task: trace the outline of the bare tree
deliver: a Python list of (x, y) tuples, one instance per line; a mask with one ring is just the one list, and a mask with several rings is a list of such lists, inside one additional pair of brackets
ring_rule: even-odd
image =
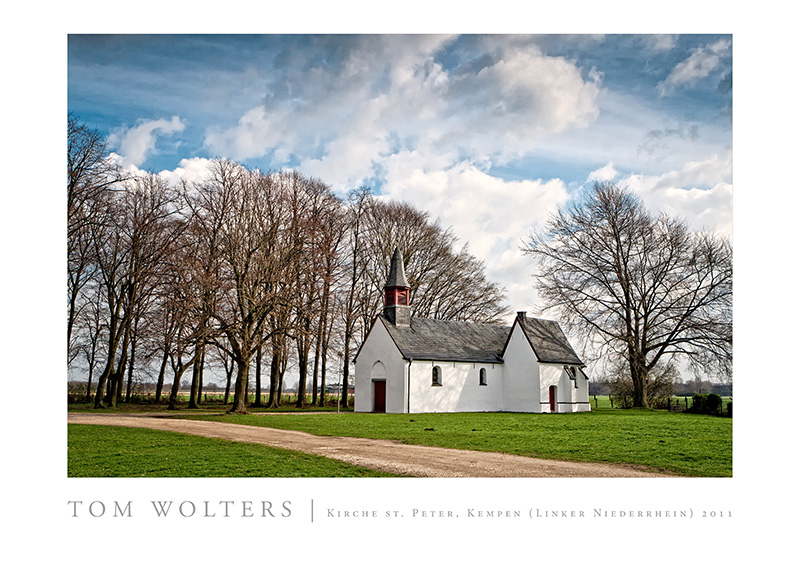
[(374, 200), (369, 189), (363, 187), (351, 192), (348, 198), (347, 224), (347, 236), (343, 261), (344, 275), (342, 279), (341, 298), (339, 302), (341, 309), (340, 314), (342, 318), (342, 353), (344, 361), (342, 371), (341, 398), (343, 407), (348, 405), (348, 391), (350, 368), (351, 348), (363, 310), (363, 302), (368, 299), (368, 263), (367, 259), (368, 243), (365, 233), (368, 229), (367, 216)]
[(82, 292), (85, 297), (85, 308), (81, 310), (80, 316), (77, 321), (81, 331), (82, 337), (79, 341), (79, 347), (84, 357), (88, 371), (86, 395), (87, 400), (91, 399), (92, 384), (94, 372), (100, 360), (101, 346), (104, 336), (104, 313), (102, 312), (103, 304), (102, 298), (96, 285), (91, 288), (89, 293)]
[(612, 184), (596, 184), (583, 200), (558, 212), (540, 232), (532, 235), (524, 251), (538, 260), (537, 287), (548, 307), (557, 311), (562, 319), (606, 357), (625, 360), (631, 374), (634, 406), (643, 407), (648, 405), (649, 374), (669, 357), (682, 358), (698, 371), (730, 373), (732, 358), (732, 249), (729, 241), (712, 233), (691, 231), (685, 223), (662, 214), (656, 216), (647, 211), (639, 199), (628, 190)]
[(230, 161), (221, 160), (214, 163), (210, 179), (197, 188), (197, 205), (194, 213), (199, 214), (202, 228), (217, 230), (216, 250), (207, 252), (217, 254), (217, 286), (212, 315), (219, 333), (224, 334), (225, 340), (221, 345), (228, 350), (238, 366), (231, 412), (245, 413), (250, 362), (257, 350), (269, 337), (266, 331), (268, 318), (282, 297), (278, 292), (296, 252), (282, 237), (286, 224), (286, 202), (279, 185), (272, 176), (249, 170)]
[(110, 385), (106, 400), (113, 406), (121, 394), (124, 371), (128, 363), (129, 348), (134, 332), (133, 322), (136, 311), (156, 287), (165, 266), (165, 259), (170, 252), (170, 244), (184, 228), (183, 223), (172, 221), (177, 212), (174, 193), (158, 175), (150, 174), (130, 179), (120, 185), (122, 190), (104, 202), (104, 222), (95, 224), (93, 231), (93, 260), (100, 276), (108, 317), (108, 338), (106, 367), (99, 379), (95, 407), (101, 406), (107, 381)]
[(503, 289), (486, 279), (484, 264), (469, 253), (467, 244), (457, 250), (457, 239), (451, 230), (442, 228), (438, 221), (431, 221), (428, 214), (407, 203), (375, 201), (370, 208), (369, 215), (368, 245), (370, 285), (369, 309), (363, 314), (367, 322), (381, 309), (381, 290), (389, 273), (391, 256), (395, 246), (400, 249), (412, 293), (411, 299), (412, 315), (416, 317), (491, 323), (499, 323), (506, 312), (504, 304), (505, 296)]
[(70, 114), (68, 118), (67, 185), (67, 209), (68, 307), (67, 336), (68, 364), (77, 353), (73, 339), (74, 329), (82, 307), (82, 290), (91, 279), (96, 277), (92, 237), (99, 225), (108, 220), (103, 214), (108, 197), (108, 193), (121, 178), (120, 170), (108, 159), (106, 141), (100, 132), (88, 128)]

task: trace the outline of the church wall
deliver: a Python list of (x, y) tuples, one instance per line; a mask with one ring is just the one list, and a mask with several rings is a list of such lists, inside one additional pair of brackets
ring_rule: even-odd
[[(549, 387), (554, 384), (557, 388), (558, 412), (574, 412), (587, 411), (591, 409), (588, 396), (588, 382), (580, 372), (576, 372), (576, 379), (572, 380), (562, 364), (542, 364), (540, 368), (541, 382), (540, 392), (543, 400), (549, 401)], [(549, 402), (541, 405), (544, 412), (550, 412)]]
[(540, 397), (540, 385), (539, 364), (530, 344), (520, 326), (515, 323), (504, 356), (504, 367), (503, 410), (511, 412), (541, 412), (543, 408), (541, 401), (547, 401), (547, 397)]
[[(411, 365), (410, 413), (443, 412), (481, 412), (502, 410), (502, 402), (503, 364), (484, 363), (415, 360)], [(437, 366), (441, 373), (441, 385), (433, 385), (433, 370)], [(480, 369), (485, 369), (486, 385), (480, 385)]]
[(407, 365), (382, 322), (379, 318), (373, 326), (358, 355), (355, 365), (355, 390), (354, 411), (359, 412), (372, 412), (374, 408), (373, 379), (386, 379), (386, 412), (395, 413), (405, 412), (406, 391), (405, 386), (405, 369)]

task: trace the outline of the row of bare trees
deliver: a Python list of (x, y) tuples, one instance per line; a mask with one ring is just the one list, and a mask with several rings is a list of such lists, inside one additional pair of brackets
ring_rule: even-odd
[[(87, 394), (93, 390), (96, 408), (131, 399), (132, 384), (144, 375), (154, 376), (158, 400), (169, 386), (169, 406), (175, 409), (182, 378), (191, 370), (190, 408), (200, 403), (204, 368), (213, 363), (224, 369), (233, 412), (246, 412), (248, 391), (252, 390), (251, 367), (255, 365), (255, 405), (278, 406), (286, 370), (292, 364), (299, 375), (297, 405), (304, 404), (310, 389), (311, 403), (323, 404), (325, 387), (332, 367), (341, 372), (345, 405), (352, 357), (380, 307), (392, 249), (397, 245), (405, 257), (415, 316), (496, 323), (504, 313), (503, 291), (485, 278), (483, 265), (463, 247), (459, 249), (454, 235), (410, 204), (384, 201), (362, 186), (341, 200), (322, 182), (291, 171), (261, 172), (228, 160), (214, 160), (204, 180), (173, 186), (159, 174), (127, 174), (115, 166), (102, 136), (70, 117), (68, 121), (68, 364), (75, 371), (87, 371)], [(269, 382), (261, 377), (268, 364)]]

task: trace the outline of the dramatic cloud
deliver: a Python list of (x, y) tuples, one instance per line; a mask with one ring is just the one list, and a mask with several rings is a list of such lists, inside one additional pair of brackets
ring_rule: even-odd
[(698, 80), (708, 76), (718, 68), (723, 57), (729, 54), (731, 44), (730, 40), (720, 40), (711, 45), (696, 48), (688, 58), (677, 65), (665, 80), (658, 85), (659, 93), (663, 96), (669, 94), (680, 86), (693, 84)]
[(466, 161), (445, 169), (439, 169), (419, 155), (410, 152), (396, 155), (387, 162), (385, 198), (407, 201), (427, 210), (446, 227), (451, 227), (463, 245), (468, 242), (470, 252), (485, 262), (489, 279), (502, 282), (508, 292), (509, 303), (513, 309), (534, 307), (531, 272), (533, 268), (529, 259), (518, 250), (536, 224), (543, 224), (552, 213), (569, 199), (565, 185), (560, 179), (507, 182), (492, 176)]
[[(320, 179), (340, 195), (360, 185), (370, 186), (379, 197), (406, 201), (440, 219), (487, 267), (487, 275), (508, 289), (511, 308), (538, 310), (532, 289), (534, 264), (518, 250), (531, 229), (596, 180), (630, 185), (650, 208), (686, 218), (697, 228), (715, 226), (726, 234), (731, 232), (731, 119), (723, 110), (731, 107), (731, 36), (523, 35), (447, 35), (136, 36), (80, 37), (70, 40), (70, 111), (99, 117), (101, 130), (110, 131), (118, 159), (129, 171), (156, 170), (172, 183), (202, 179), (211, 158), (225, 157), (262, 170), (288, 168)], [(142, 116), (174, 116), (171, 120), (136, 120)], [(685, 88), (702, 85), (703, 93)]]
[[(208, 129), (205, 144), (212, 153), (242, 160), (270, 155), (274, 164), (297, 159), (297, 169), (341, 187), (351, 186), (382, 173), (390, 156), (409, 150), (428, 153), (435, 159), (448, 154), (450, 167), (459, 161), (504, 163), (526, 154), (549, 135), (590, 125), (597, 118), (601, 76), (589, 68), (584, 78), (583, 71), (567, 58), (547, 56), (533, 43), (489, 41), (448, 72), (436, 58), (452, 39), (446, 37), (368, 36), (346, 43), (341, 59), (323, 67), (311, 67), (300, 78), (287, 71), (270, 83), (264, 103), (247, 111), (235, 127)], [(276, 96), (283, 89), (289, 89), (291, 96)]]
[(119, 148), (119, 152), (123, 158), (123, 165), (139, 167), (146, 159), (148, 155), (156, 149), (156, 135), (168, 135), (184, 131), (185, 123), (177, 116), (173, 116), (171, 120), (159, 119), (160, 120), (141, 121), (135, 126), (131, 128), (123, 127), (115, 131), (109, 138), (111, 145)]

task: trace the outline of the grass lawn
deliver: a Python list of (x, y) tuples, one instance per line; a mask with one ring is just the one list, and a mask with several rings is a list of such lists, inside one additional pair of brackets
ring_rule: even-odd
[(360, 413), (285, 415), (262, 413), (246, 415), (185, 415), (192, 418), (303, 431), (319, 435), (343, 436), (398, 440), (405, 443), (464, 449), (489, 451), (565, 460), (635, 464), (688, 476), (723, 477), (732, 475), (732, 419), (663, 411), (600, 409), (591, 412), (567, 414), (473, 413), (457, 414), (364, 414)]
[(317, 456), (259, 445), (233, 442), (178, 433), (122, 427), (70, 424), (68, 428), (68, 477), (372, 477), (389, 475)]

